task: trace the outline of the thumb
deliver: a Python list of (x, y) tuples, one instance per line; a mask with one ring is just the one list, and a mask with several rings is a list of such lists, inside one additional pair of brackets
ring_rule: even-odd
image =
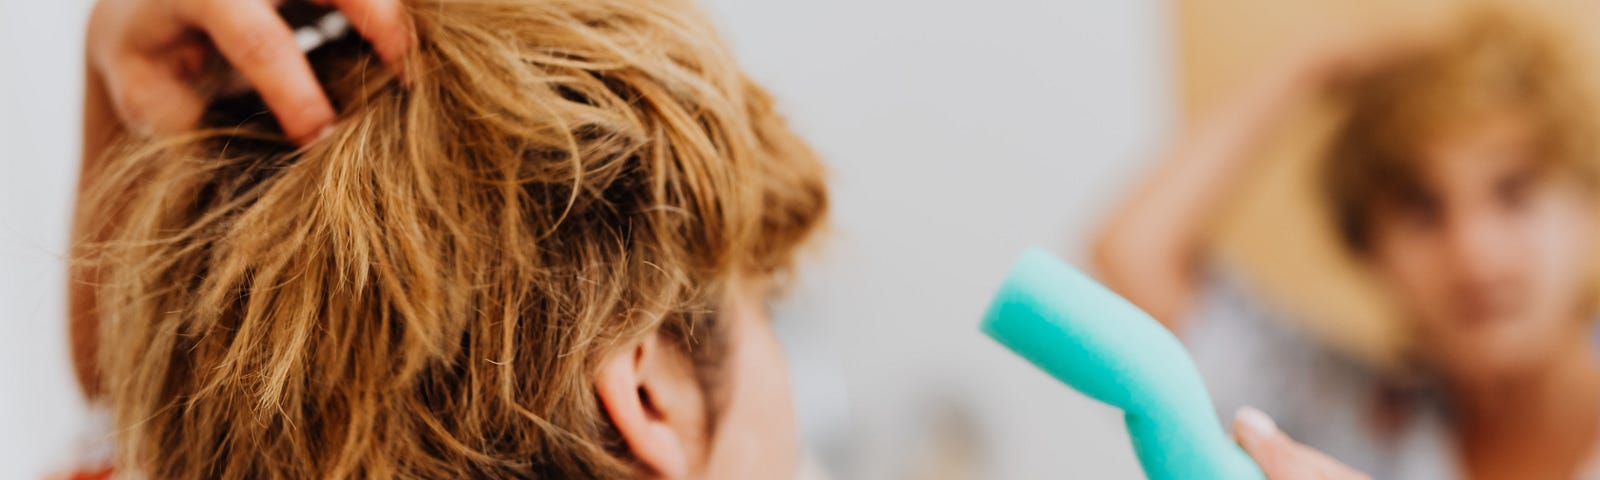
[(1321, 453), (1299, 444), (1278, 429), (1275, 422), (1263, 412), (1253, 407), (1243, 407), (1236, 414), (1233, 427), (1236, 440), (1257, 463), (1270, 480), (1313, 480), (1318, 479), (1341, 480), (1370, 480), (1367, 476)]
[(1262, 411), (1253, 407), (1243, 407), (1237, 411), (1233, 424), (1233, 430), (1236, 440), (1257, 463), (1271, 480), (1309, 480), (1317, 477), (1300, 458), (1300, 447), (1278, 429), (1275, 422)]

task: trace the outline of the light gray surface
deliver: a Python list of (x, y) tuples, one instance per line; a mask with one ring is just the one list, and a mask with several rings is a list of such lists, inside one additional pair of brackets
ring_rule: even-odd
[(0, 0), (0, 433), (0, 479), (39, 479), (45, 468), (60, 466), (61, 454), (86, 419), (71, 374), (66, 349), (63, 296), (65, 273), (61, 261), (65, 248), (71, 192), (76, 178), (82, 63), (82, 34), (88, 3), (77, 0)]
[[(1126, 478), (1138, 475), (1116, 412), (1070, 393), (978, 334), (974, 324), (1010, 258), (1029, 244), (1042, 244), (1079, 261), (1086, 235), (1155, 150), (1170, 116), (1166, 4), (1160, 1), (1032, 0), (943, 1), (939, 0), (712, 0), (710, 6), (746, 66), (779, 96), (794, 122), (827, 158), (833, 169), (836, 215), (833, 236), (777, 312), (796, 367), (797, 394), (808, 437), (824, 443), (817, 454), (838, 478), (927, 478), (926, 462), (938, 460), (947, 473), (990, 478)], [(0, 0), (0, 221), (0, 392), (0, 478), (32, 478), (59, 461), (82, 415), (66, 362), (60, 264), (76, 167), (82, 28), (87, 0)], [(947, 465), (970, 458), (972, 471)]]

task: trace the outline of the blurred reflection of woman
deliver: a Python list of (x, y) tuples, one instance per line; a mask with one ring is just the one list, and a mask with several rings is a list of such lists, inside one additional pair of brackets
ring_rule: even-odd
[[(1107, 283), (1172, 328), (1194, 349), (1221, 409), (1257, 404), (1296, 438), (1377, 478), (1565, 478), (1594, 475), (1600, 420), (1600, 369), (1591, 332), (1596, 311), (1593, 231), (1599, 170), (1585, 86), (1557, 42), (1526, 20), (1485, 13), (1471, 18), (1442, 39), (1319, 47), (1259, 77), (1229, 103), (1199, 119), (1177, 142), (1166, 160), (1123, 205), (1097, 239), (1095, 259)], [(1410, 334), (1406, 358), (1418, 375), (1396, 376), (1344, 359), (1315, 340), (1270, 321), (1284, 316), (1242, 281), (1237, 272), (1212, 262), (1201, 242), (1223, 199), (1252, 167), (1249, 155), (1305, 102), (1329, 93), (1349, 110), (1324, 157), (1320, 178), (1329, 222), (1344, 249), (1391, 297)]]

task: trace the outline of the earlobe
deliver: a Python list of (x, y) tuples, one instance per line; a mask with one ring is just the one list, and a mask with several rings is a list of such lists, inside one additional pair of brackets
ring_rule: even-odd
[(664, 400), (669, 397), (682, 398), (682, 392), (669, 391), (679, 387), (679, 379), (667, 378), (675, 369), (658, 363), (673, 361), (669, 352), (662, 352), (658, 335), (653, 334), (639, 343), (612, 353), (603, 360), (595, 384), (595, 389), (605, 411), (635, 457), (659, 477), (676, 479), (689, 477), (689, 432), (684, 432), (682, 422), (675, 422), (681, 402)]

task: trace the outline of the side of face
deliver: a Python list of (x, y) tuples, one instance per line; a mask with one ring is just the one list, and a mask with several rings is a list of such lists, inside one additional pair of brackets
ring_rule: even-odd
[(702, 478), (718, 479), (792, 478), (798, 467), (798, 437), (787, 366), (782, 349), (773, 330), (767, 303), (770, 285), (765, 279), (745, 283), (732, 295), (722, 313), (731, 328), (726, 376), (727, 380), (725, 402), (710, 449)]
[(658, 333), (649, 334), (640, 342), (607, 356), (596, 382), (596, 392), (613, 422), (636, 458), (657, 478), (751, 479), (792, 477), (798, 466), (798, 437), (783, 351), (773, 331), (766, 305), (769, 283), (766, 279), (740, 279), (733, 282), (718, 313), (727, 347), (710, 389), (704, 388), (692, 361)]
[(1507, 114), (1489, 117), (1425, 143), (1417, 164), (1423, 192), (1415, 198), (1379, 201), (1372, 214), (1371, 262), (1415, 327), (1422, 356), (1450, 376), (1475, 378), (1501, 375), (1533, 367), (1574, 338), (1586, 338), (1582, 308), (1592, 283), (1594, 210), (1588, 192), (1573, 179), (1539, 168), (1532, 125), (1519, 116)]

